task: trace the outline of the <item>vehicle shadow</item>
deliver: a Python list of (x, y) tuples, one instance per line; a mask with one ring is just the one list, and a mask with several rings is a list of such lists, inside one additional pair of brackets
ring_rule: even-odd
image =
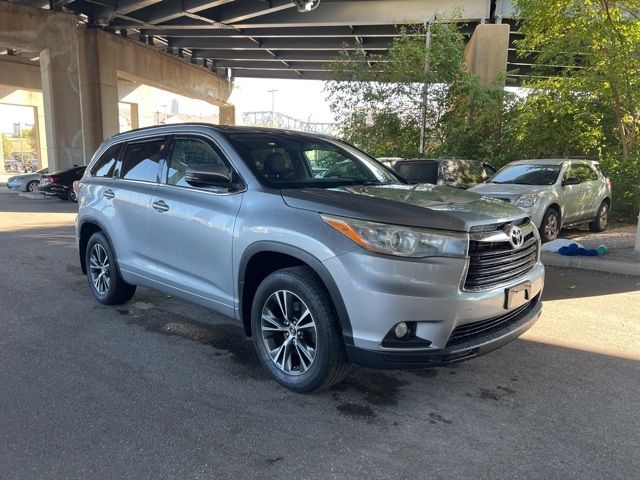
[(630, 292), (640, 292), (640, 277), (621, 275), (592, 271), (559, 267), (551, 267), (547, 266), (545, 284), (542, 300), (547, 301), (609, 295)]

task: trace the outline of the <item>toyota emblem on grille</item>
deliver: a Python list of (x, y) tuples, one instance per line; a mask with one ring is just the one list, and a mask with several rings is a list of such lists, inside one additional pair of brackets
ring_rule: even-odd
[(517, 226), (512, 226), (509, 232), (509, 238), (512, 245), (514, 249), (518, 249), (523, 245), (524, 241), (524, 236), (523, 232), (521, 228)]

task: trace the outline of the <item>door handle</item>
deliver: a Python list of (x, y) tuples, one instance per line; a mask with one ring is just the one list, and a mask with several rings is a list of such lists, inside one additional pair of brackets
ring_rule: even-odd
[(162, 213), (166, 212), (170, 209), (168, 205), (162, 200), (159, 200), (152, 203), (152, 207), (157, 211), (160, 213)]
[(115, 196), (114, 192), (110, 189), (107, 189), (103, 191), (103, 195), (104, 197), (109, 199), (113, 199)]

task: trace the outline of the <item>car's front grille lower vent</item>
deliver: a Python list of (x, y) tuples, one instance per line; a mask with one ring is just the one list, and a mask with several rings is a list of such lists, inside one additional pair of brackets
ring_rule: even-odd
[(537, 303), (538, 297), (513, 310), (505, 314), (480, 321), (460, 325), (454, 329), (446, 345), (448, 347), (488, 334), (497, 329), (506, 327), (519, 320), (531, 310)]
[(491, 288), (497, 285), (509, 282), (527, 274), (535, 265), (538, 255), (538, 241), (532, 229), (524, 238), (524, 242), (520, 248), (514, 248), (510, 241), (485, 241), (471, 240), (469, 248), (470, 261), (464, 288), (468, 291), (479, 291)]

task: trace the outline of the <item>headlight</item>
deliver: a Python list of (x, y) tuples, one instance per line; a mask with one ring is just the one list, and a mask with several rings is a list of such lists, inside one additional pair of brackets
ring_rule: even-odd
[(329, 225), (346, 236), (365, 249), (375, 252), (391, 255), (416, 258), (433, 256), (446, 257), (466, 257), (467, 252), (468, 238), (466, 234), (452, 232), (440, 233), (425, 229), (391, 225), (321, 214), (321, 218)]
[(515, 206), (524, 207), (530, 207), (535, 204), (540, 195), (539, 193), (536, 193), (532, 194), (525, 194), (518, 197), (514, 203)]

